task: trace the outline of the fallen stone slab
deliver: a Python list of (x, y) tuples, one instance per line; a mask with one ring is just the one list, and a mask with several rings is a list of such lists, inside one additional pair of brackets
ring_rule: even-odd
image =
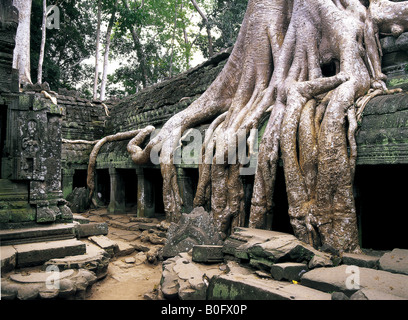
[(213, 264), (209, 265), (197, 263), (194, 263), (191, 256), (186, 253), (181, 253), (175, 257), (167, 259), (163, 263), (163, 269), (161, 283), (161, 288), (163, 295), (166, 299), (197, 300), (205, 300), (206, 298), (208, 285), (212, 277), (222, 274), (224, 271), (220, 269), (220, 264)]
[(331, 294), (323, 292), (297, 284), (293, 284), (269, 279), (261, 279), (252, 274), (248, 275), (236, 274), (228, 274), (217, 276), (212, 278), (209, 285), (207, 296), (209, 300), (331, 300)]
[(68, 256), (63, 258), (53, 259), (50, 260), (45, 263), (43, 268), (45, 269), (52, 265), (56, 266), (58, 270), (77, 269), (85, 269), (90, 271), (94, 273), (98, 280), (103, 278), (107, 275), (110, 258), (108, 253), (102, 249), (98, 246), (88, 241), (89, 242), (85, 242), (86, 246), (86, 253), (82, 255)]
[(407, 299), (401, 297), (386, 293), (385, 292), (372, 289), (362, 289), (353, 294), (350, 298), (350, 300), (405, 300)]
[(75, 270), (70, 269), (59, 272), (54, 270), (24, 274), (21, 273), (13, 274), (6, 278), (2, 278), (1, 289), (1, 299), (8, 300), (13, 300), (54, 299), (58, 298), (63, 299), (84, 299), (86, 291), (95, 283), (96, 277), (92, 272), (83, 269)]
[(128, 243), (124, 241), (119, 240), (115, 240), (115, 241), (118, 246), (118, 248), (116, 252), (115, 251), (115, 256), (118, 257), (126, 256), (131, 254), (136, 250), (133, 246)]
[(157, 223), (145, 222), (135, 222), (139, 229), (144, 231), (145, 230), (156, 229), (157, 227)]
[(299, 281), (303, 273), (307, 272), (308, 268), (306, 264), (300, 263), (293, 263), (289, 262), (287, 263), (280, 263), (272, 265), (270, 272), (273, 278), (278, 281), (285, 280), (291, 281), (296, 280), (294, 281)]
[(166, 239), (165, 237), (161, 237), (157, 234), (153, 232), (149, 232), (152, 230), (144, 230), (140, 236), (140, 240), (143, 242), (149, 242), (153, 244), (160, 244), (164, 245), (166, 243)]
[(341, 265), (341, 266), (329, 268), (319, 268), (308, 272), (303, 275), (300, 283), (305, 286), (326, 292), (344, 292), (349, 298), (352, 294), (361, 289), (371, 289), (383, 292), (392, 295), (408, 299), (408, 275), (396, 274), (385, 271), (346, 265)]
[(60, 258), (68, 256), (76, 255), (80, 255), (86, 253), (86, 244), (76, 239), (70, 239), (68, 240), (53, 241), (47, 242), (42, 242), (26, 244), (14, 245), (15, 250), (17, 255), (16, 260), (16, 267), (24, 267), (40, 265), (51, 259), (56, 258)]
[(2, 246), (0, 247), (1, 267), (1, 273), (5, 274), (6, 273), (11, 271), (15, 269), (16, 265), (16, 256), (17, 252), (13, 246)]
[(5, 230), (0, 230), (0, 241), (2, 246), (11, 245), (39, 242), (69, 239), (74, 239), (76, 235), (75, 230), (76, 224), (72, 223), (58, 223), (54, 224), (41, 226), (39, 225), (34, 227), (17, 229)]
[(73, 220), (81, 224), (86, 224), (90, 223), (90, 219), (78, 214), (73, 214)]
[(103, 223), (91, 222), (93, 223), (82, 224), (78, 224), (76, 227), (77, 238), (83, 238), (92, 236), (103, 235), (107, 235), (109, 231), (108, 229), (108, 225), (107, 223)]
[(378, 266), (380, 258), (379, 256), (374, 256), (362, 254), (344, 253), (343, 252), (342, 263), (348, 265), (353, 265), (366, 268), (378, 269)]
[(252, 266), (265, 270), (269, 270), (272, 265), (276, 263), (287, 262), (312, 262), (308, 268), (327, 266), (332, 266), (331, 255), (317, 250), (309, 245), (298, 240), (294, 235), (273, 231), (245, 228), (235, 228), (234, 232), (224, 243), (223, 252), (228, 255), (232, 255), (239, 259), (249, 260)]
[(103, 235), (99, 235), (101, 236), (94, 236), (87, 238), (91, 241), (97, 245), (101, 248), (108, 252), (111, 257), (112, 257), (117, 253), (119, 249), (118, 244), (114, 241)]
[(395, 249), (390, 252), (384, 254), (379, 261), (379, 267), (380, 269), (394, 273), (398, 273), (408, 275), (408, 250), (402, 249)]

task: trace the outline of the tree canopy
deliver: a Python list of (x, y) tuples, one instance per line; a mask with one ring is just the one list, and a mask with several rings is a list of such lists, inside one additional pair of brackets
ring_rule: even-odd
[[(112, 20), (112, 29), (108, 36), (110, 40), (110, 49), (107, 53), (111, 67), (115, 72), (109, 72), (106, 91), (108, 97), (120, 97), (134, 93), (149, 85), (156, 83), (191, 68), (196, 61), (197, 55), (207, 59), (209, 55), (209, 39), (206, 31), (209, 27), (215, 52), (233, 45), (245, 12), (247, 0), (222, 1), (216, 0), (195, 0), (196, 7), (191, 0), (101, 0), (101, 28), (99, 52), (96, 52), (98, 1), (84, 0), (79, 1), (69, 0), (57, 0), (54, 4), (58, 6), (60, 14), (60, 29), (47, 29), (43, 70), (43, 80), (49, 83), (52, 89), (64, 88), (79, 90), (85, 96), (92, 97), (93, 80), (95, 72), (95, 54), (99, 55), (99, 67), (106, 48), (106, 37), (109, 21)], [(43, 11), (43, 0), (33, 0), (31, 14), (31, 79), (37, 79), (38, 63), (42, 35), (41, 30)], [(99, 95), (103, 69), (100, 66), (97, 73)], [(208, 17), (206, 21), (203, 20), (196, 8)]]

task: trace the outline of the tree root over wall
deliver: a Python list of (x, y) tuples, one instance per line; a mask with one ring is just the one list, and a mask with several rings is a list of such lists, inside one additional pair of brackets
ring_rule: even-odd
[[(341, 0), (250, 0), (236, 44), (224, 69), (204, 94), (187, 108), (169, 119), (157, 135), (142, 150), (139, 146), (153, 128), (132, 132), (133, 138), (127, 147), (135, 164), (147, 163), (151, 151), (159, 151), (163, 180), (163, 197), (167, 219), (178, 222), (182, 205), (173, 158), (175, 148), (180, 144), (180, 135), (201, 123), (212, 123), (205, 135), (194, 206), (210, 206), (219, 230), (226, 236), (234, 226), (243, 226), (245, 218), (243, 185), (240, 174), (244, 165), (237, 163), (228, 164), (228, 151), (239, 133), (246, 132), (248, 150), (247, 156), (257, 156), (257, 166), (248, 226), (256, 228), (266, 228), (266, 215), (272, 211), (273, 192), (279, 155), (283, 162), (291, 223), (296, 237), (317, 247), (323, 244), (329, 245), (341, 251), (360, 252), (353, 192), (353, 183), (356, 160), (356, 141), (357, 118), (366, 102), (366, 94), (373, 96), (371, 89), (380, 94), (388, 93), (384, 83), (386, 78), (381, 72), (381, 49), (379, 41), (379, 31), (398, 35), (408, 28), (408, 2)], [(267, 126), (260, 142), (259, 153), (254, 150), (256, 131), (266, 118)], [(99, 141), (91, 155), (88, 185), (93, 190), (93, 170), (98, 148)], [(333, 74), (323, 74), (323, 66), (332, 66)], [(225, 160), (220, 164), (219, 156)], [(115, 140), (107, 137), (107, 141)]]

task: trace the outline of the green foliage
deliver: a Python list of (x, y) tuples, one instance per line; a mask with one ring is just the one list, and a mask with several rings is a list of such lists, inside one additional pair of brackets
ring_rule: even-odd
[[(213, 29), (216, 28), (220, 31), (220, 36), (214, 43), (214, 49), (216, 52), (234, 45), (240, 29), (246, 10), (248, 0), (215, 0), (213, 10), (209, 16), (209, 21)], [(206, 47), (200, 46), (205, 56), (207, 56)]]
[[(73, 0), (62, 0), (58, 5), (60, 12), (60, 29), (47, 29), (47, 38), (45, 48), (45, 52), (43, 70), (43, 79), (48, 82), (53, 90), (64, 87), (68, 89), (75, 89), (76, 84), (85, 80), (92, 75), (81, 62), (94, 54), (94, 43), (96, 24), (95, 16), (93, 13), (93, 1), (89, 0), (81, 0), (80, 4)], [(42, 0), (33, 0), (31, 19), (31, 69), (32, 79), (36, 79), (41, 39), (42, 9)]]
[[(121, 61), (114, 74), (108, 76), (107, 96), (123, 96), (135, 93), (143, 88), (190, 69), (192, 58), (196, 52), (200, 51), (208, 58), (208, 41), (205, 24), (190, 0), (101, 0), (102, 8), (102, 24), (106, 26), (115, 8), (116, 18), (111, 38), (110, 60)], [(63, 88), (80, 90), (84, 96), (91, 97), (94, 74), (94, 66), (82, 62), (86, 60), (93, 62), (95, 56), (98, 0), (55, 0), (61, 12), (60, 29), (47, 29), (47, 36), (43, 69), (43, 79), (48, 82), (53, 90)], [(234, 44), (246, 9), (247, 0), (196, 0), (201, 9), (206, 13), (213, 34), (214, 52), (218, 51)], [(31, 23), (31, 68), (32, 78), (36, 80), (38, 60), (41, 42), (42, 0), (33, 0)], [(104, 43), (105, 35), (102, 31), (100, 44)], [(105, 51), (102, 44), (100, 55)]]

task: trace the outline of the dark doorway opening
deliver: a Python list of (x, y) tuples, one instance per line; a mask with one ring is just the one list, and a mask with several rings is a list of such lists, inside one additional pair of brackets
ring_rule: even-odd
[(390, 250), (397, 248), (408, 249), (408, 243), (406, 232), (408, 223), (407, 204), (408, 165), (382, 165), (370, 166), (358, 166), (356, 170), (355, 180), (356, 196), (356, 208), (359, 225), (361, 246), (366, 249), (385, 250)]
[(74, 173), (73, 180), (73, 189), (78, 188), (87, 187), (87, 170), (85, 169), (76, 169)]
[(138, 182), (137, 177), (135, 169), (119, 169), (118, 172), (121, 176), (123, 182), (123, 186), (125, 190), (125, 204), (126, 208), (132, 208), (136, 210), (137, 210), (137, 202)]
[(251, 205), (251, 201), (253, 192), (254, 181), (255, 177), (254, 175), (244, 175), (243, 177), (242, 175), (242, 180), (244, 188), (244, 201), (245, 215), (245, 219), (244, 226), (247, 227), (249, 226), (249, 221)]
[(275, 187), (274, 189), (272, 215), (272, 230), (286, 233), (293, 234), (293, 230), (291, 225), (289, 216), (288, 211), (289, 206), (288, 205), (285, 180), (283, 166), (278, 166), (276, 174)]
[(185, 168), (184, 171), (185, 173), (189, 178), (191, 190), (193, 191), (193, 196), (194, 198), (197, 189), (199, 178), (199, 173), (198, 169), (194, 168)]
[(194, 205), (193, 204), (198, 184), (199, 178), (199, 174), (198, 169), (194, 168), (185, 168), (183, 169), (185, 177), (185, 178), (183, 182), (184, 194), (182, 195), (183, 199), (183, 212), (185, 213), (189, 213), (194, 209)]
[(104, 206), (108, 205), (110, 202), (110, 180), (109, 169), (100, 169), (96, 170), (97, 180), (96, 195), (97, 197), (99, 202)]
[(147, 197), (146, 201), (149, 205), (149, 203), (154, 203), (155, 211), (156, 214), (165, 214), (163, 198), (163, 180), (160, 169), (144, 168), (144, 178), (148, 181), (151, 188), (150, 192), (147, 192), (146, 197)]

